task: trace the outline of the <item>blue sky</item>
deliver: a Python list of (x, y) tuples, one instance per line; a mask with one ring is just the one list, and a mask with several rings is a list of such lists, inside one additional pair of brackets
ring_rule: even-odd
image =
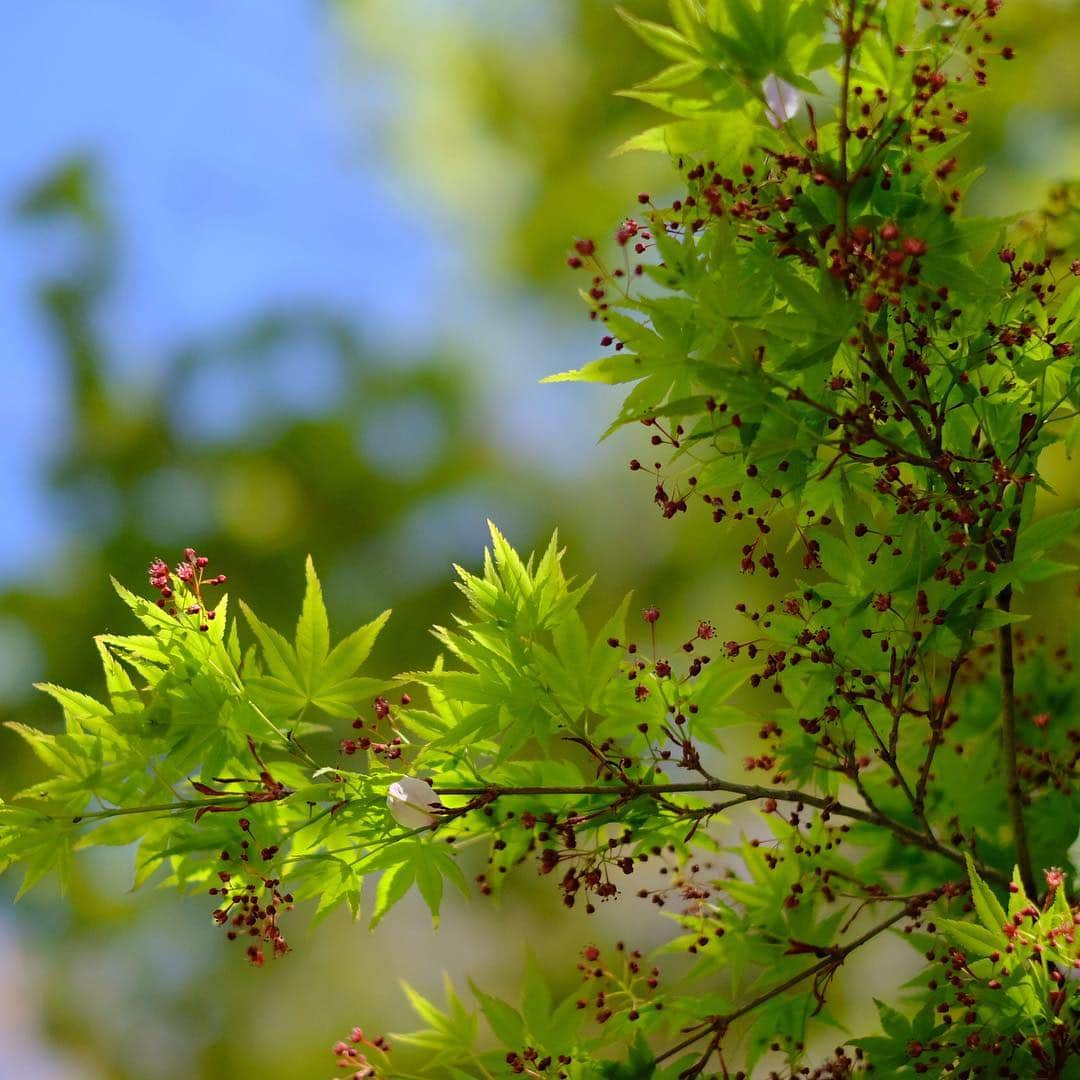
[[(0, 66), (0, 87), (12, 117), (0, 146), (0, 366), (9, 392), (0, 396), (0, 504), (8, 508), (0, 555), (0, 584), (45, 564), (64, 535), (64, 520), (41, 486), (48, 455), (64, 438), (65, 388), (30, 291), (44, 269), (69, 254), (61, 241), (17, 226), (8, 210), (21, 193), (71, 153), (93, 154), (121, 237), (120, 279), (103, 318), (111, 359), (123, 377), (152, 385), (164, 351), (193, 337), (226, 328), (259, 311), (313, 301), (349, 314), (371, 343), (399, 360), (435, 341), (454, 341), (470, 361), (487, 367), (493, 437), (511, 452), (547, 468), (572, 472), (595, 459), (596, 395), (573, 387), (536, 388), (539, 376), (590, 358), (594, 333), (559, 326), (519, 296), (505, 296), (461, 263), (451, 221), (397, 183), (374, 143), (375, 117), (394, 105), (393, 72), (377, 72), (347, 53), (322, 5), (305, 0), (192, 0), (180, 5), (172, 0), (36, 0), (8, 25)], [(305, 366), (309, 408), (334, 390)], [(219, 409), (218, 427), (231, 418)]]
[(9, 508), (0, 553), (0, 581), (46, 555), (62, 524), (40, 488), (42, 466), (64, 431), (64, 392), (50, 344), (30, 299), (33, 282), (65, 249), (17, 226), (9, 209), (19, 194), (66, 156), (86, 151), (100, 162), (104, 192), (120, 226), (122, 276), (105, 318), (105, 329), (125, 377), (150, 381), (164, 348), (275, 305), (317, 300), (353, 314), (371, 339), (407, 351), (431, 337), (424, 306), (445, 266), (446, 248), (394, 198), (344, 98), (378, 102), (386, 92), (374, 78), (354, 70), (343, 80), (336, 40), (314, 4), (297, 0), (174, 3), (169, 0), (95, 0), (94, 4), (37, 0), (7, 25), (0, 84), (11, 118), (0, 146), (0, 336), (7, 393), (0, 397), (0, 502)]

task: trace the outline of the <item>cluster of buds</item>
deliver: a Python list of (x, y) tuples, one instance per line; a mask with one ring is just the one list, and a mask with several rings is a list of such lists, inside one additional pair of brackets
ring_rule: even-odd
[[(375, 719), (370, 725), (371, 733), (343, 739), (340, 744), (341, 752), (350, 756), (360, 751), (369, 752), (388, 761), (398, 760), (402, 755), (404, 740), (395, 730), (392, 706), (386, 698), (380, 695), (374, 699), (373, 708)], [(363, 716), (357, 716), (352, 723), (353, 730), (361, 731), (369, 727)], [(403, 707), (411, 704), (411, 696), (407, 693), (403, 693), (400, 700)], [(389, 729), (389, 735), (380, 735), (384, 723)]]
[[(669, 901), (678, 906), (684, 915), (692, 915), (700, 921), (705, 912), (712, 922), (711, 935), (717, 939), (723, 938), (726, 932), (713, 906), (705, 904), (713, 895), (714, 865), (708, 861), (683, 864), (678, 860), (675, 845), (669, 844), (665, 849), (655, 844), (648, 852), (659, 864), (655, 872), (660, 879), (659, 885), (638, 889), (636, 897), (658, 907), (664, 907)], [(687, 951), (693, 955), (710, 942), (703, 930), (690, 944)]]
[[(534, 1047), (526, 1046), (522, 1052), (512, 1051), (507, 1053), (505, 1060), (511, 1072), (516, 1075), (526, 1074), (530, 1076), (539, 1076), (547, 1073), (551, 1066), (553, 1059), (550, 1054), (544, 1055)], [(570, 1074), (561, 1066), (569, 1066), (573, 1060), (571, 1056), (560, 1053), (556, 1059), (560, 1069), (555, 1075), (559, 1080), (566, 1080)]]
[(377, 1080), (381, 1076), (387, 1075), (376, 1065), (360, 1047), (364, 1047), (377, 1052), (382, 1059), (390, 1053), (391, 1048), (384, 1036), (377, 1036), (371, 1040), (366, 1037), (362, 1028), (354, 1026), (347, 1039), (338, 1041), (332, 1048), (339, 1068), (349, 1070), (346, 1080)]
[[(531, 1046), (527, 1046), (521, 1052), (511, 1051), (506, 1054), (505, 1061), (512, 1074), (519, 1075), (525, 1074), (534, 1077), (544, 1075), (551, 1068), (553, 1061), (552, 1055), (543, 1053)], [(570, 1055), (560, 1054), (556, 1060), (560, 1068), (555, 1075), (561, 1080), (565, 1080), (569, 1075), (562, 1066), (566, 1066), (572, 1063), (573, 1059)]]
[[(927, 986), (938, 999), (935, 1010), (942, 1022), (951, 1028), (949, 1048), (937, 1042), (911, 1042), (906, 1049), (916, 1074), (936, 1074), (944, 1056), (976, 1070), (982, 1061), (1007, 1058), (1022, 1071), (1010, 1075), (1061, 1076), (1058, 1065), (1077, 1054), (1077, 1035), (1071, 1023), (1056, 1022), (1027, 1036), (1018, 1031), (999, 1029), (1000, 1003), (1017, 974), (1029, 966), (1046, 974), (1048, 1011), (1056, 1018), (1075, 1013), (1080, 957), (1076, 957), (1075, 922), (1070, 913), (1056, 925), (1045, 926), (1039, 908), (1029, 902), (1018, 907), (1001, 926), (1001, 946), (977, 965), (961, 949), (950, 946), (926, 955), (940, 969)], [(1049, 900), (1065, 881), (1062, 872), (1054, 868), (1044, 871)], [(1074, 958), (1064, 963), (1046, 960), (1047, 950)], [(1015, 895), (1021, 888), (1013, 883), (1009, 891)], [(1025, 1072), (1025, 1065), (1032, 1065), (1035, 1071)]]
[[(842, 1080), (867, 1071), (864, 1052), (861, 1046), (853, 1049), (837, 1047), (832, 1058), (820, 1065), (812, 1068), (806, 1067), (798, 1074), (806, 1080)], [(779, 1044), (774, 1044), (770, 1049), (779, 1050)]]
[(203, 593), (204, 587), (225, 585), (227, 579), (225, 573), (207, 578), (206, 571), (209, 561), (208, 557), (199, 555), (194, 548), (188, 547), (184, 551), (182, 560), (171, 570), (162, 558), (155, 556), (148, 568), (149, 584), (160, 593), (156, 604), (171, 615), (179, 617), (181, 604), (185, 615), (197, 617), (199, 630), (205, 632), (209, 630), (209, 622), (215, 619), (216, 611), (205, 603)]
[[(888, 221), (875, 232), (864, 226), (856, 226), (849, 234), (843, 252), (838, 248), (832, 254), (830, 269), (835, 275), (846, 278), (853, 287), (855, 281), (852, 264), (858, 263), (861, 276), (868, 282), (869, 288), (863, 299), (863, 307), (871, 314), (875, 313), (887, 302), (894, 306), (900, 306), (903, 290), (919, 285), (921, 269), (919, 259), (927, 253), (927, 244), (921, 238), (912, 235), (904, 236), (896, 224)], [(944, 295), (937, 298), (944, 300), (948, 294), (946, 289)]]
[[(594, 897), (602, 901), (615, 897), (618, 893), (618, 886), (610, 878), (610, 867), (615, 866), (625, 874), (632, 874), (635, 860), (629, 856), (612, 856), (602, 849), (582, 854), (572, 849), (562, 852), (552, 848), (545, 848), (540, 855), (540, 873), (549, 874), (565, 859), (581, 859), (582, 865), (569, 867), (559, 882), (565, 906), (571, 908), (575, 906), (579, 892), (586, 896), (586, 913), (595, 913)], [(613, 838), (610, 842), (613, 849), (621, 845)]]
[[(678, 650), (688, 656), (684, 664), (667, 659), (658, 652), (655, 631), (660, 612), (651, 606), (642, 612), (642, 618), (651, 629), (651, 650), (643, 650), (636, 641), (610, 637), (606, 644), (625, 653), (623, 672), (644, 715), (636, 728), (646, 741), (646, 757), (653, 767), (667, 763), (705, 776), (699, 742), (701, 721), (706, 719), (697, 700), (697, 679), (715, 659), (699, 647), (714, 642), (721, 658), (731, 661), (743, 655), (756, 660), (761, 637), (744, 641), (719, 639), (714, 625), (708, 620), (700, 620)], [(590, 750), (601, 762), (600, 776), (605, 779), (618, 779), (631, 785), (634, 781), (626, 772), (634, 762), (609, 741)], [(771, 666), (751, 675), (751, 685), (757, 685), (765, 678), (775, 678), (783, 667), (781, 654), (778, 661), (769, 656)], [(774, 762), (761, 760), (753, 768), (771, 769)], [(738, 609), (746, 613), (746, 604), (740, 604)], [(782, 773), (776, 773), (778, 783), (783, 780)]]
[(642, 951), (628, 949), (621, 940), (614, 945), (615, 963), (606, 963), (598, 947), (591, 945), (582, 949), (582, 959), (577, 966), (584, 983), (599, 984), (591, 998), (583, 997), (575, 1002), (580, 1010), (592, 1005), (596, 1010), (595, 1019), (602, 1024), (610, 1020), (615, 1013), (624, 1013), (629, 1021), (634, 1022), (639, 1019), (643, 1010), (650, 1007), (658, 1011), (664, 1007), (661, 1001), (652, 1001), (660, 983), (660, 970), (657, 966), (645, 967)]
[[(281, 890), (281, 879), (259, 875), (256, 879), (240, 886), (234, 881), (235, 873), (229, 869), (221, 869), (217, 875), (222, 886), (209, 889), (210, 895), (219, 897), (219, 903), (213, 914), (214, 923), (226, 929), (226, 936), (231, 941), (248, 939), (247, 958), (253, 966), (262, 967), (265, 961), (264, 945), (268, 946), (273, 957), (281, 957), (290, 950), (277, 922), (281, 912), (293, 908), (293, 894)], [(242, 864), (251, 862), (249, 840), (243, 840), (238, 861)], [(278, 852), (276, 845), (261, 850), (260, 857), (264, 862), (271, 862)], [(229, 864), (233, 862), (229, 851), (221, 851), (221, 863)], [(241, 828), (251, 828), (246, 819), (241, 819)]]

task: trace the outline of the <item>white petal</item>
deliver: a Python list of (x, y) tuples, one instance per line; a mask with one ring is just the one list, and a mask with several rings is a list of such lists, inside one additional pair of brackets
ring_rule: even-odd
[(407, 828), (419, 828), (435, 824), (438, 819), (430, 810), (441, 805), (431, 786), (424, 781), (413, 777), (406, 776), (390, 785), (388, 790), (387, 805), (392, 816), (398, 823)]
[(800, 103), (798, 93), (794, 86), (774, 74), (770, 74), (763, 82), (762, 86), (767, 107), (767, 116), (773, 127), (779, 127), (798, 113)]

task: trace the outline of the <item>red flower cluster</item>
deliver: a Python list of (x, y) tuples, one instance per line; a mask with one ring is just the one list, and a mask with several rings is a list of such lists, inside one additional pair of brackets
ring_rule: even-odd
[(204, 632), (209, 631), (208, 623), (216, 617), (216, 612), (205, 605), (202, 591), (205, 586), (223, 586), (227, 580), (226, 575), (222, 574), (207, 578), (204, 573), (209, 561), (208, 557), (199, 555), (194, 548), (186, 547), (182, 559), (172, 572), (163, 559), (155, 556), (148, 568), (149, 584), (160, 593), (157, 603), (158, 607), (165, 609), (172, 615), (178, 615), (178, 607), (170, 602), (175, 599), (177, 584), (183, 585), (193, 602), (185, 604), (184, 614), (201, 616), (198, 628)]
[(337, 1059), (338, 1067), (351, 1070), (347, 1080), (368, 1080), (379, 1075), (378, 1069), (358, 1047), (366, 1046), (378, 1051), (384, 1055), (389, 1053), (391, 1048), (384, 1036), (378, 1036), (373, 1039), (367, 1039), (361, 1027), (354, 1027), (346, 1040), (340, 1040), (334, 1044), (332, 1051)]

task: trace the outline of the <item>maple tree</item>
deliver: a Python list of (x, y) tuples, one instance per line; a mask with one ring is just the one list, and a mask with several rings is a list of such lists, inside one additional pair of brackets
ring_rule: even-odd
[[(371, 925), (415, 887), (437, 920), (446, 882), (468, 895), (507, 889), (521, 864), (547, 875), (570, 909), (632, 895), (667, 913), (676, 931), (663, 952), (688, 952), (693, 966), (669, 980), (663, 956), (585, 945), (578, 958), (581, 990), (557, 1001), (534, 964), (526, 967), (520, 1008), (471, 986), (471, 1002), (448, 985), (445, 1009), (409, 992), (425, 1028), (389, 1039), (356, 1029), (333, 1050), (351, 1076), (398, 1076), (393, 1044), (422, 1048), (430, 1075), (613, 1077), (928, 1075), (1080, 1077), (1079, 961), (1072, 881), (1077, 825), (1074, 643), (1022, 634), (1024, 590), (1075, 569), (1052, 556), (1077, 533), (1080, 510), (1041, 514), (1045, 450), (1080, 435), (1080, 377), (1073, 346), (1080, 293), (1060, 211), (1008, 220), (965, 218), (961, 205), (979, 171), (961, 163), (970, 96), (1013, 51), (991, 32), (1001, 5), (901, 0), (673, 0), (671, 26), (622, 15), (669, 65), (628, 94), (672, 116), (624, 145), (671, 155), (679, 187), (674, 199), (644, 194), (608, 244), (579, 238), (569, 256), (606, 354), (556, 378), (631, 386), (610, 429), (644, 424), (649, 458), (631, 460), (665, 519), (703, 512), (740, 542), (731, 571), (775, 579), (773, 600), (736, 605), (746, 633), (724, 641), (709, 620), (670, 629), (660, 606), (634, 608), (628, 596), (601, 627), (588, 628), (578, 609), (590, 585), (567, 576), (558, 542), (524, 560), (495, 528), (480, 573), (458, 570), (465, 607), (436, 632), (441, 653), (430, 669), (376, 677), (365, 666), (388, 611), (333, 644), (320, 585), (311, 561), (296, 631), (288, 638), (246, 607), (234, 617), (208, 559), (189, 547), (175, 566), (150, 564), (151, 599), (116, 585), (144, 632), (98, 637), (107, 698), (46, 685), (66, 719), (59, 735), (20, 726), (47, 775), (0, 806), (0, 861), (22, 868), (24, 891), (92, 844), (136, 844), (136, 878), (210, 895), (212, 918), (256, 966), (285, 953), (292, 907), (310, 900), (318, 918), (343, 905), (359, 915), (365, 879), (374, 877)], [(849, 1034), (826, 1060), (809, 1058), (808, 1038), (831, 1021), (830, 986), (848, 958), (895, 933), (922, 955), (922, 973), (877, 1007), (879, 1030)], [(456, 853), (472, 840), (490, 846), (489, 869), (469, 885)], [(740, 760), (728, 751), (738, 728), (757, 733), (757, 752)], [(756, 813), (756, 827), (734, 840), (729, 815), (739, 805)], [(338, 752), (316, 752), (331, 729)]]

